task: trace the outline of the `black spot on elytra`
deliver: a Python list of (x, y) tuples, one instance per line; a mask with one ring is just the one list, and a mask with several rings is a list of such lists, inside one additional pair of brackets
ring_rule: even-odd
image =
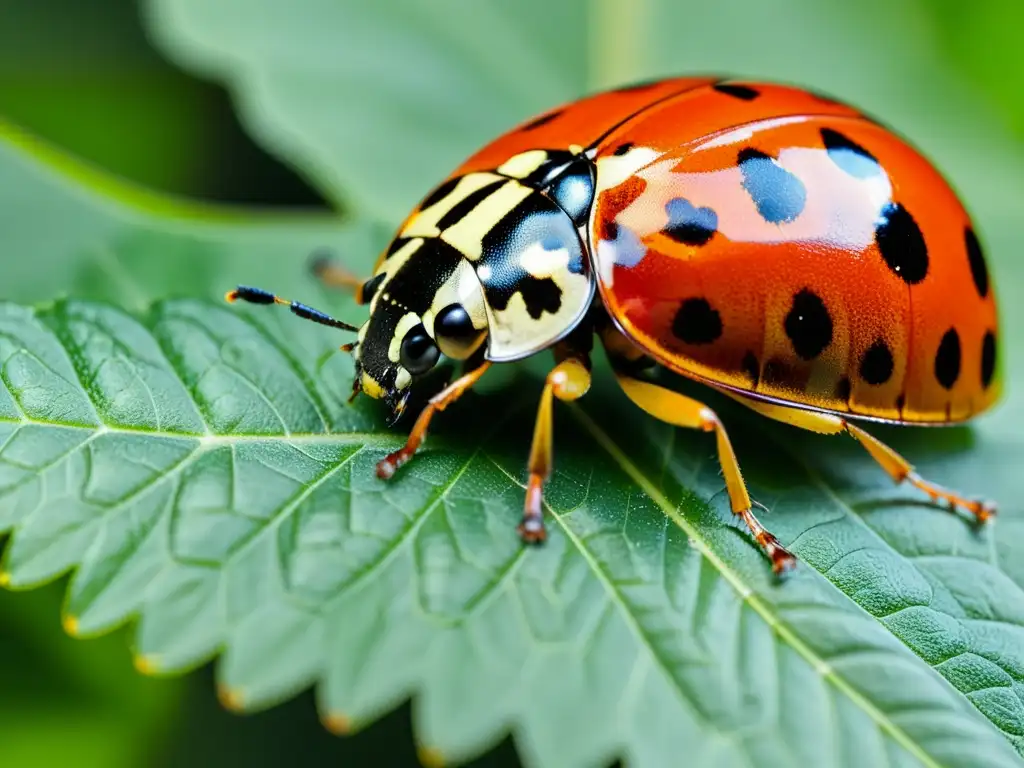
[(706, 207), (696, 208), (688, 200), (681, 198), (673, 198), (666, 203), (665, 209), (669, 217), (669, 222), (663, 231), (665, 235), (678, 242), (685, 244), (698, 246), (706, 244), (717, 231), (717, 214), (710, 208)]
[(742, 100), (749, 101), (756, 99), (761, 93), (757, 90), (745, 85), (726, 83), (716, 83), (711, 87), (720, 93), (734, 97)]
[(948, 390), (954, 386), (960, 374), (961, 360), (961, 346), (959, 336), (955, 328), (950, 328), (942, 337), (934, 360), (934, 372), (936, 379), (942, 387)]
[(984, 388), (988, 388), (992, 382), (995, 372), (996, 366), (997, 348), (995, 334), (991, 331), (987, 331), (983, 339), (981, 359), (981, 383)]
[(771, 156), (752, 148), (744, 148), (738, 155), (739, 167), (743, 176), (743, 186), (755, 204), (760, 215), (768, 222), (778, 224), (792, 221), (803, 211), (806, 201), (806, 187), (796, 176), (780, 166)]
[(787, 361), (779, 358), (771, 358), (765, 362), (761, 374), (761, 383), (770, 387), (786, 387), (791, 386), (796, 377), (792, 367)]
[(753, 160), (772, 160), (771, 155), (751, 147), (746, 147), (738, 152), (738, 163), (742, 164), (742, 163)]
[(420, 210), (426, 210), (439, 202), (450, 194), (454, 189), (461, 179), (461, 177), (454, 177), (444, 182), (434, 189), (420, 204)]
[(615, 156), (622, 156), (626, 154), (635, 146), (633, 142), (626, 142), (613, 149), (615, 150), (611, 153)]
[(838, 167), (848, 174), (857, 178), (866, 178), (880, 174), (882, 169), (874, 156), (865, 149), (844, 135), (830, 128), (822, 128), (820, 132), (829, 157)]
[(562, 114), (563, 110), (559, 109), (551, 111), (540, 116), (522, 126), (520, 130), (525, 132), (534, 130), (555, 120)]
[(758, 359), (753, 352), (748, 351), (744, 356), (741, 362), (741, 369), (751, 380), (752, 388), (757, 388), (760, 378), (760, 367)]
[(828, 311), (820, 297), (811, 291), (805, 288), (794, 295), (792, 306), (784, 321), (784, 329), (797, 355), (804, 360), (812, 360), (822, 353), (831, 343), (833, 331), (833, 323)]
[(438, 229), (443, 231), (453, 226), (459, 222), (488, 197), (498, 189), (506, 184), (504, 178), (490, 183), (476, 190), (465, 197), (444, 214), (437, 222)]
[(518, 280), (513, 290), (504, 285), (495, 288), (484, 282), (484, 286), (488, 301), (493, 308), (500, 311), (506, 310), (513, 295), (517, 293), (521, 294), (528, 314), (535, 320), (540, 318), (545, 311), (553, 314), (557, 313), (561, 306), (562, 291), (550, 277), (540, 278), (527, 274)]
[(875, 233), (875, 241), (883, 258), (889, 267), (903, 280), (909, 284), (916, 284), (923, 280), (928, 272), (929, 260), (925, 241), (920, 229), (911, 215), (901, 204), (890, 203), (882, 209)]
[(690, 298), (683, 301), (673, 320), (672, 330), (674, 335), (685, 343), (697, 345), (714, 343), (721, 335), (723, 328), (720, 314), (703, 298)]
[(871, 385), (882, 385), (891, 378), (894, 368), (894, 360), (890, 349), (884, 340), (878, 339), (868, 348), (861, 360), (859, 372), (862, 380)]
[(843, 375), (836, 384), (835, 394), (836, 398), (844, 403), (848, 404), (852, 393), (852, 386), (849, 378)]
[(971, 227), (966, 227), (965, 232), (965, 242), (972, 278), (979, 294), (983, 299), (987, 296), (989, 288), (989, 280), (987, 268), (979, 240)]

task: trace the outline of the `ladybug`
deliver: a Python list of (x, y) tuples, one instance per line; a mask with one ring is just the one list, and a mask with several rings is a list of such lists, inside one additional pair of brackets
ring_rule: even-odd
[(623, 392), (644, 411), (672, 425), (714, 433), (732, 511), (742, 518), (778, 573), (795, 559), (757, 519), (724, 425), (712, 408), (653, 382), (644, 371), (657, 365), (728, 395), (763, 416), (823, 434), (848, 433), (898, 482), (904, 481), (984, 522), (996, 508), (923, 480), (902, 456), (857, 425), (865, 420), (894, 424), (941, 425), (963, 422), (990, 407), (998, 398), (996, 301), (979, 240), (961, 201), (932, 165), (896, 135), (849, 106), (793, 86), (706, 78), (678, 78), (610, 90), (546, 112), (490, 143), (463, 163), (412, 211), (364, 284), (325, 260), (315, 270), (327, 284), (352, 287), (359, 303), (369, 303), (369, 319), (359, 328), (259, 289), (239, 286), (227, 299), (289, 305), (296, 315), (356, 332), (354, 397), (360, 390), (401, 414), (416, 383), (444, 358), (462, 362), (462, 373), (428, 401), (403, 447), (378, 462), (377, 475), (388, 479), (416, 453), (433, 416), (471, 388), (492, 364), (516, 361), (551, 348), (555, 363), (546, 379), (535, 424), (520, 536), (529, 544), (545, 539), (541, 490), (552, 469), (552, 400), (574, 401), (590, 388), (592, 340), (601, 340)]

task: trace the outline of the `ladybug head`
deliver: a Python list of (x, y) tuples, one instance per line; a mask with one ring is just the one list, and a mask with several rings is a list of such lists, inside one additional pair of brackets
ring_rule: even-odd
[(438, 238), (411, 238), (393, 244), (388, 257), (381, 263), (376, 275), (363, 288), (363, 299), (370, 302), (370, 316), (359, 331), (359, 339), (354, 354), (356, 365), (356, 387), (375, 399), (384, 399), (397, 418), (404, 408), (415, 380), (429, 373), (443, 357), (463, 361), (478, 352), (487, 336), (488, 325), (482, 288), (474, 270), (462, 254)]

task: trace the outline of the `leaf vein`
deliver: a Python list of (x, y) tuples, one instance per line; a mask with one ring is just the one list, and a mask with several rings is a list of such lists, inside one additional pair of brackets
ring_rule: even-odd
[[(770, 606), (753, 593), (740, 579), (739, 575), (712, 551), (697, 529), (684, 519), (665, 497), (626, 456), (603, 430), (580, 408), (572, 407), (573, 414), (612, 458), (688, 536), (702, 553), (744, 601), (748, 603), (774, 631), (820, 674), (842, 692), (897, 743), (927, 766), (939, 768), (937, 761), (892, 720), (838, 673), (773, 612)], [(575, 542), (580, 545), (574, 534), (569, 533)]]

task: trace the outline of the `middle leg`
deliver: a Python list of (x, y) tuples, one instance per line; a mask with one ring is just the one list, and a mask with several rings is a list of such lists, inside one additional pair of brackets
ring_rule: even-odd
[(542, 489), (551, 473), (553, 461), (553, 398), (567, 402), (579, 399), (589, 390), (591, 383), (589, 356), (579, 353), (569, 353), (547, 375), (537, 414), (529, 461), (529, 478), (527, 484), (523, 518), (517, 530), (525, 543), (542, 543), (546, 538), (546, 531), (543, 520)]
[(763, 526), (752, 511), (754, 504), (749, 495), (734, 451), (724, 426), (714, 411), (703, 403), (658, 385), (636, 378), (620, 370), (616, 370), (616, 377), (620, 386), (629, 399), (645, 411), (659, 420), (676, 426), (715, 433), (718, 455), (733, 513), (743, 519), (759, 545), (771, 561), (774, 572), (780, 573), (795, 564), (795, 557), (782, 546), (778, 539)]

